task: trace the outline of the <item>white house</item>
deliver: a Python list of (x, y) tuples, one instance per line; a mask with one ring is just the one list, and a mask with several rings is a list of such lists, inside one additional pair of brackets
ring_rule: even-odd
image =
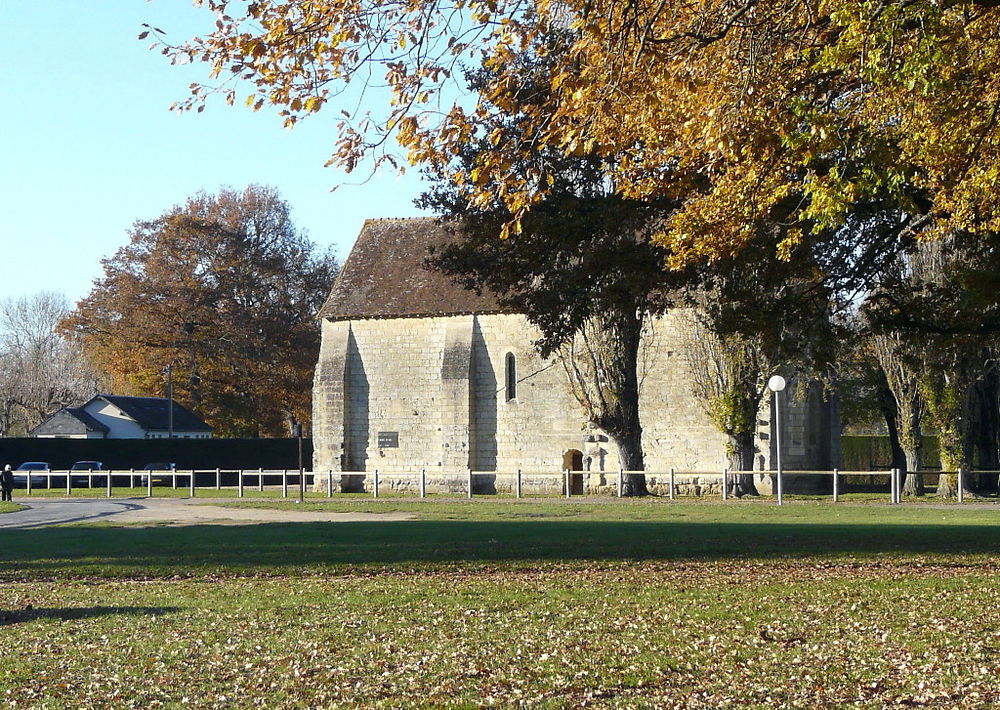
[(211, 428), (193, 413), (176, 402), (172, 402), (172, 419), (169, 399), (164, 398), (97, 395), (81, 407), (61, 409), (29, 432), (29, 436), (40, 438), (59, 438), (156, 439), (169, 437), (187, 439), (203, 439), (211, 437)]

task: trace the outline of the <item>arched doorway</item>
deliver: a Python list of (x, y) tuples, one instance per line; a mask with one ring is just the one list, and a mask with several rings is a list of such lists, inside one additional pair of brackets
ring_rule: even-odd
[[(577, 449), (569, 449), (563, 455), (563, 460), (562, 469), (572, 471), (583, 471), (583, 452)], [(584, 475), (581, 473), (570, 475), (570, 491), (571, 495), (582, 495), (584, 492)]]

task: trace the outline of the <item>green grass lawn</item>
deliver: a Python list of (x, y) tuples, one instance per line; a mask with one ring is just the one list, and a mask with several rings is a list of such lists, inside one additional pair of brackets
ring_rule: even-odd
[[(307, 501), (305, 509), (415, 513), (412, 521), (163, 527), (91, 525), (0, 532), (0, 659), (0, 707), (597, 707), (646, 708), (677, 707), (990, 707), (1000, 701), (1000, 613), (997, 602), (1000, 508), (796, 503), (782, 507), (755, 502), (685, 503), (658, 501), (513, 502), (368, 500)], [(300, 508), (278, 500), (243, 501), (234, 504)]]

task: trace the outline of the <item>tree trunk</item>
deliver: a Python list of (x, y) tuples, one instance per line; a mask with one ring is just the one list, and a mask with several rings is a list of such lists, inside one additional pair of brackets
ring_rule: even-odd
[(912, 408), (909, 419), (901, 422), (900, 444), (905, 453), (905, 475), (903, 489), (903, 495), (921, 496), (925, 494), (922, 472), (922, 450), (923, 440), (919, 417)]
[(925, 492), (923, 477), (921, 470), (922, 465), (921, 458), (921, 446), (916, 446), (907, 450), (906, 455), (906, 460), (907, 464), (905, 469), (906, 473), (903, 488), (903, 495), (912, 496), (923, 496)]
[(620, 465), (622, 470), (627, 472), (623, 479), (622, 496), (644, 496), (649, 494), (644, 474), (634, 472), (644, 470), (644, 458), (641, 443), (641, 429), (636, 421), (636, 429), (617, 431), (605, 429), (618, 448)]
[[(978, 470), (991, 471), (1000, 470), (1000, 412), (998, 412), (998, 401), (1000, 401), (1000, 374), (995, 367), (991, 367), (974, 388), (974, 409), (971, 419), (974, 459), (974, 465)], [(995, 477), (988, 481), (983, 476), (976, 474), (975, 479), (976, 483), (975, 487), (979, 492), (988, 489), (996, 490), (997, 481)]]
[[(887, 382), (878, 388), (878, 396), (879, 408), (885, 421), (891, 449), (891, 456), (890, 469), (895, 468), (905, 469), (907, 465), (906, 455), (900, 443), (900, 438), (897, 424), (898, 414), (898, 407), (894, 396)], [(883, 381), (886, 379), (883, 373)]]
[(603, 379), (608, 392), (605, 398), (604, 416), (597, 422), (615, 441), (618, 446), (621, 469), (628, 472), (623, 483), (622, 496), (648, 496), (645, 474), (635, 473), (645, 469), (639, 408), (638, 352), (641, 340), (642, 319), (630, 314), (621, 314), (615, 318), (606, 319), (604, 324), (610, 336), (610, 343), (615, 344), (605, 358)]
[(957, 497), (958, 488), (957, 483), (957, 475), (949, 473), (941, 473), (938, 480), (937, 495), (940, 497), (952, 498)]
[(1000, 470), (1000, 412), (997, 407), (1000, 400), (1000, 375), (994, 367), (975, 386), (975, 404), (976, 410), (971, 420), (975, 430), (976, 466), (982, 470)]
[(568, 353), (561, 353), (573, 394), (584, 408), (590, 420), (608, 435), (618, 447), (621, 469), (630, 473), (625, 476), (622, 494), (629, 496), (648, 495), (644, 469), (639, 403), (638, 356), (641, 339), (644, 316), (634, 308), (609, 310), (597, 316), (581, 330)]
[[(958, 493), (958, 476), (954, 473), (947, 473), (961, 469), (968, 470), (973, 446), (972, 427), (969, 423), (975, 415), (974, 394), (978, 365), (977, 358), (958, 343), (947, 343), (938, 353), (943, 359), (938, 362), (926, 364), (922, 378), (928, 409), (938, 433), (942, 473), (939, 477), (937, 493), (938, 497), (955, 497)], [(963, 492), (971, 495), (969, 476), (965, 476)]]
[(753, 471), (754, 455), (754, 431), (730, 434), (727, 449), (728, 466), (731, 474), (729, 484), (731, 493), (738, 497), (759, 495), (754, 482), (753, 473), (740, 473), (747, 471)]
[[(967, 468), (967, 458), (963, 438), (958, 427), (946, 427), (939, 429), (940, 453), (942, 471), (956, 471), (960, 468)], [(958, 496), (958, 473), (942, 473), (939, 478), (937, 497), (954, 498)], [(979, 497), (971, 490), (968, 473), (963, 479), (963, 495), (971, 497)]]

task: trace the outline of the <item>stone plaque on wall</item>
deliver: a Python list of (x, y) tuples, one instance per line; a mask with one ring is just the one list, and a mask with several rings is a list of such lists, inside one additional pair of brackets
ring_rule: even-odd
[(377, 444), (378, 448), (399, 448), (399, 432), (378, 432), (377, 437)]

